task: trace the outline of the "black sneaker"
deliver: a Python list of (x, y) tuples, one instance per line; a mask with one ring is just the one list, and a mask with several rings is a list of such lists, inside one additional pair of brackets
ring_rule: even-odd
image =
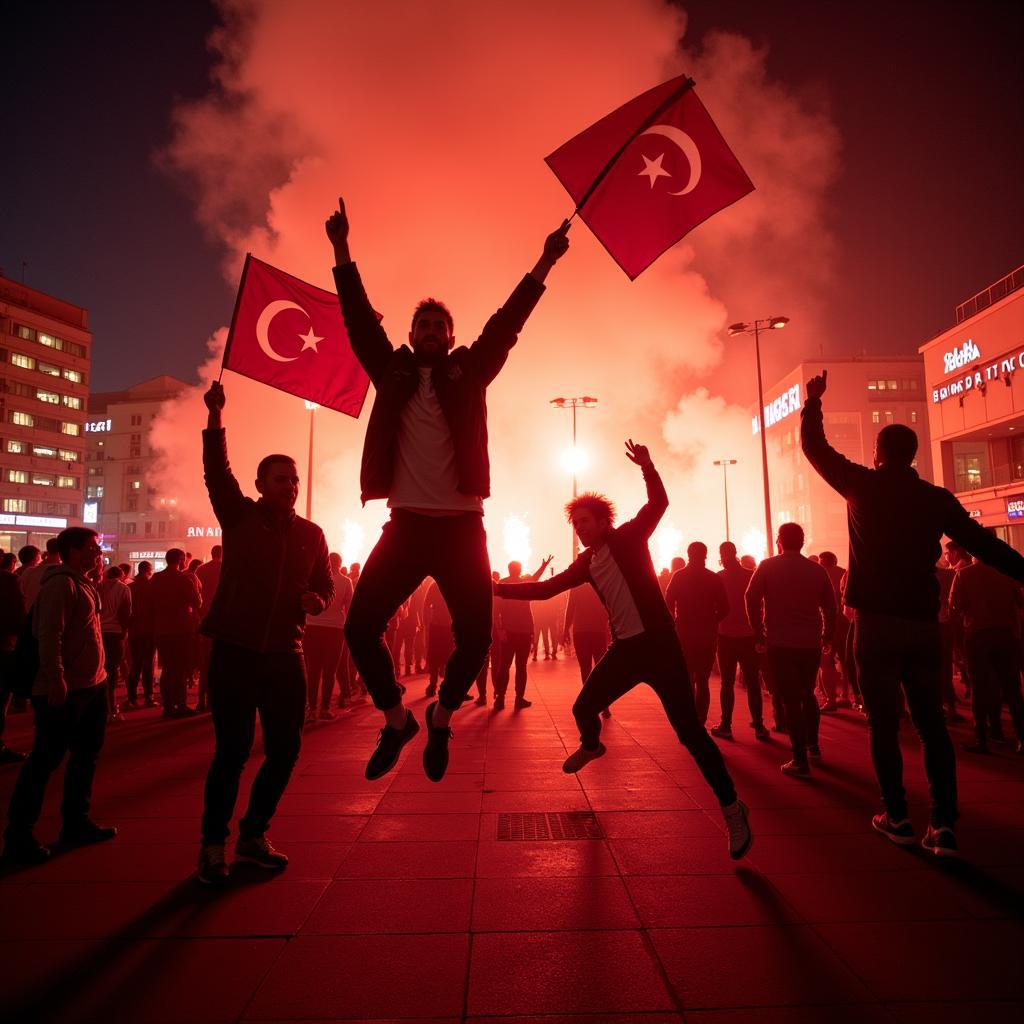
[(886, 812), (872, 817), (872, 827), (895, 844), (903, 846), (912, 845), (915, 841), (913, 830), (909, 819), (903, 819), (899, 821), (892, 821)]
[(752, 725), (755, 731), (755, 736), (758, 741), (769, 741), (771, 737), (771, 734), (767, 727), (762, 723)]
[(27, 866), (41, 864), (47, 862), (51, 856), (51, 852), (49, 848), (39, 842), (31, 833), (19, 836), (6, 838), (3, 853), (3, 862), (10, 865)]
[(406, 725), (401, 729), (395, 729), (386, 725), (379, 732), (376, 749), (369, 759), (365, 772), (365, 778), (371, 781), (381, 777), (389, 772), (396, 764), (402, 749), (419, 732), (419, 726), (411, 712), (407, 711)]
[(959, 857), (959, 850), (955, 834), (952, 828), (947, 826), (935, 828), (930, 826), (921, 841), (922, 847), (940, 857), (954, 858)]
[(431, 781), (440, 782), (443, 778), (447, 769), (449, 760), (448, 742), (453, 736), (452, 730), (448, 727), (434, 727), (432, 723), (437, 701), (427, 706), (425, 716), (427, 727), (427, 741), (423, 754), (423, 763), (425, 774)]
[(107, 841), (116, 837), (118, 830), (113, 826), (100, 826), (88, 818), (75, 824), (65, 823), (62, 827), (59, 838), (60, 845), (71, 846), (87, 845)]
[(198, 864), (197, 879), (201, 884), (216, 887), (225, 886), (230, 878), (225, 857), (225, 848), (223, 843), (201, 845)]
[(718, 738), (728, 739), (732, 739), (733, 735), (731, 725), (723, 723), (713, 727), (709, 730), (711, 735)]
[(504, 695), (496, 695), (493, 702), (493, 710), (498, 711), (504, 709), (505, 705)]
[(286, 855), (276, 850), (264, 836), (246, 837), (237, 839), (235, 851), (236, 860), (254, 864), (264, 869), (271, 870), (280, 870), (288, 866), (289, 860)]
[(486, 706), (487, 702), (487, 698), (485, 694), (480, 694), (473, 703), (477, 706)]
[(532, 702), (523, 697), (516, 697), (514, 705), (514, 709), (518, 710), (528, 708), (532, 706)]

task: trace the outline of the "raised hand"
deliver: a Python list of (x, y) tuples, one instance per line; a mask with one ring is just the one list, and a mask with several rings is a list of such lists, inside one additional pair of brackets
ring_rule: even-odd
[(349, 224), (343, 199), (339, 196), (338, 203), (338, 210), (332, 213), (325, 223), (326, 234), (332, 245), (337, 246), (341, 243), (347, 242), (349, 231)]
[(564, 255), (569, 246), (568, 233), (570, 226), (570, 220), (564, 220), (558, 229), (547, 236), (544, 244), (543, 255), (546, 260), (553, 264)]
[(827, 388), (827, 369), (822, 371), (821, 375), (813, 377), (806, 385), (806, 397), (809, 399), (820, 399)]
[(652, 465), (652, 461), (648, 448), (644, 445), (635, 443), (630, 439), (625, 442), (626, 448), (626, 455), (632, 462), (642, 467), (644, 467)]
[(226, 399), (223, 387), (219, 381), (213, 381), (209, 389), (204, 395), (204, 401), (208, 409), (212, 412), (220, 412), (224, 407)]

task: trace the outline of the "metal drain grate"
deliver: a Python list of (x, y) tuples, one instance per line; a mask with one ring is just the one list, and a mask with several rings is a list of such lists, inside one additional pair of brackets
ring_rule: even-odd
[(559, 813), (498, 813), (497, 840), (502, 841), (577, 840), (603, 839), (600, 825), (594, 812), (563, 812)]

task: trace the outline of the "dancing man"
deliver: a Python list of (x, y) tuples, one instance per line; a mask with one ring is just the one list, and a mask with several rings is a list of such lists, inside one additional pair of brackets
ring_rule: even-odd
[(455, 646), (445, 668), (438, 700), (426, 708), (428, 738), (423, 757), (425, 773), (433, 782), (442, 780), (448, 764), (449, 723), (485, 661), (491, 637), (492, 581), (482, 517), (484, 500), (490, 493), (485, 390), (501, 370), (526, 321), (539, 300), (549, 271), (568, 248), (568, 221), (546, 239), (540, 259), (490, 320), (472, 346), (454, 349), (453, 316), (443, 303), (429, 298), (420, 302), (413, 314), (408, 346), (393, 348), (371, 305), (349, 250), (349, 225), (343, 201), (325, 224), (335, 257), (334, 276), (351, 347), (377, 390), (363, 448), (360, 483), (362, 502), (384, 497), (393, 511), (365, 565), (344, 630), (354, 662), (385, 722), (366, 768), (366, 779), (377, 779), (393, 769), (403, 748), (420, 728), (404, 705), (393, 662), (383, 639), (388, 620), (428, 574), (434, 577), (451, 613)]
[(753, 843), (746, 806), (738, 798), (723, 757), (698, 717), (685, 659), (649, 553), (648, 541), (668, 506), (668, 496), (645, 446), (627, 441), (627, 457), (642, 468), (649, 500), (631, 521), (614, 528), (615, 507), (604, 497), (590, 492), (573, 499), (566, 507), (567, 516), (586, 549), (565, 571), (541, 582), (496, 584), (495, 593), (503, 599), (544, 600), (586, 582), (595, 588), (608, 611), (614, 641), (587, 678), (572, 710), (581, 735), (581, 746), (566, 759), (562, 770), (572, 774), (607, 752), (600, 740), (600, 712), (641, 682), (647, 682), (659, 697), (674, 731), (693, 757), (720, 802), (728, 831), (730, 854), (734, 860), (743, 857)]

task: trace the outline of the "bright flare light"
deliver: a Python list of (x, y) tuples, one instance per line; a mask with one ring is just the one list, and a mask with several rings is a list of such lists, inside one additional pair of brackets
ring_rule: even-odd
[(532, 554), (532, 550), (530, 542), (530, 529), (525, 520), (517, 516), (511, 515), (506, 517), (504, 524), (504, 541), (505, 553), (509, 560), (519, 561), (525, 568), (529, 562)]
[(366, 551), (365, 540), (365, 531), (361, 525), (346, 517), (342, 525), (342, 532), (341, 553), (343, 564), (347, 566), (355, 562), (364, 563)]
[(758, 563), (767, 556), (767, 546), (764, 532), (755, 528), (750, 528), (743, 536), (740, 545), (739, 556), (742, 557), (745, 553), (753, 556)]
[(655, 533), (654, 540), (657, 552), (658, 569), (669, 568), (673, 558), (681, 554), (680, 547), (683, 536), (682, 532), (672, 524), (668, 522)]
[(570, 447), (563, 452), (560, 460), (563, 469), (568, 473), (573, 473), (578, 474), (588, 467), (590, 463), (590, 459), (588, 454), (585, 450), (578, 447)]

